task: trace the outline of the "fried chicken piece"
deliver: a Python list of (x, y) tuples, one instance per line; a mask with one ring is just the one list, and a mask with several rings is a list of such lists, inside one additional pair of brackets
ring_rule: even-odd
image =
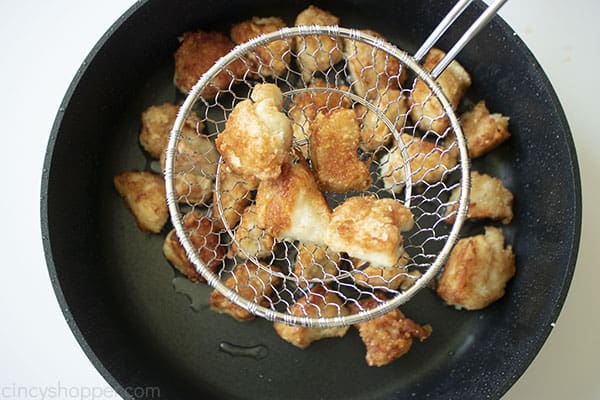
[[(380, 367), (389, 364), (408, 352), (412, 346), (413, 338), (418, 338), (421, 342), (428, 338), (432, 333), (432, 329), (430, 325), (425, 325), (421, 326), (410, 319), (405, 317), (399, 309), (395, 309), (381, 316), (355, 325), (366, 348), (366, 360), (368, 365)], [(363, 309), (370, 309), (375, 307), (380, 303), (372, 298), (360, 300), (360, 304)], [(357, 305), (352, 305), (353, 311), (359, 312)]]
[[(141, 118), (142, 126), (139, 137), (140, 143), (152, 158), (160, 159), (167, 146), (171, 130), (172, 130), (179, 108), (177, 105), (167, 102), (161, 105), (151, 106), (142, 112)], [(184, 135), (190, 135), (196, 132), (200, 132), (204, 129), (204, 125), (195, 112), (192, 111), (182, 127), (182, 131), (185, 131)]]
[[(457, 164), (458, 160), (458, 153), (447, 148), (412, 136), (408, 134), (401, 134), (401, 138), (403, 143), (406, 148), (410, 169), (411, 179), (413, 185), (426, 183), (431, 184), (442, 181)], [(402, 154), (402, 147), (396, 145), (387, 153), (381, 158), (380, 172), (385, 188), (395, 193), (401, 192), (405, 186), (407, 180), (405, 168), (405, 161)]]
[[(225, 247), (221, 245), (219, 234), (211, 218), (197, 212), (193, 211), (186, 214), (183, 219), (183, 225), (193, 246), (196, 250), (200, 259), (208, 269), (215, 273), (222, 267), (225, 254)], [(206, 282), (204, 277), (198, 273), (194, 265), (188, 258), (184, 248), (181, 244), (174, 228), (167, 235), (163, 244), (163, 253), (168, 261), (180, 272), (193, 282)]]
[(410, 230), (413, 226), (413, 216), (410, 210), (393, 199), (378, 199), (373, 196), (361, 197), (350, 197), (343, 203), (335, 208), (331, 216), (331, 220), (325, 232), (325, 243), (332, 251), (345, 252), (349, 255), (368, 262), (377, 267), (386, 268), (392, 268), (397, 266), (401, 263), (399, 259), (404, 252), (401, 232)]
[(167, 221), (169, 216), (166, 201), (166, 194), (164, 182), (161, 176), (148, 172), (142, 172), (133, 171), (123, 173), (114, 177), (113, 182), (117, 191), (122, 197), (126, 206), (131, 212), (135, 218), (137, 224), (140, 229), (145, 232), (159, 233)]
[[(421, 80), (417, 80), (410, 99), (411, 107), (410, 115), (412, 120), (422, 130), (432, 130), (438, 134), (442, 135), (449, 125), (449, 120), (440, 102), (433, 94), (425, 82)], [(443, 73), (438, 77), (437, 81), (441, 87), (443, 92), (447, 97), (455, 109), (471, 84), (471, 78), (468, 72), (456, 61), (452, 61)], [(446, 54), (440, 50), (433, 47), (428, 54), (423, 65), (426, 70), (431, 71)]]
[(273, 256), (274, 244), (275, 246), (274, 238), (262, 229), (258, 228), (256, 224), (257, 215), (255, 204), (246, 208), (242, 216), (240, 223), (235, 231), (235, 241), (232, 243), (230, 255), (234, 256), (236, 255), (243, 259), (252, 258), (265, 258)]
[(368, 189), (371, 184), (371, 180), (369, 166), (370, 162), (360, 161), (357, 151), (360, 140), (360, 128), (353, 110), (341, 108), (332, 111), (326, 114), (319, 112), (314, 120), (310, 125), (311, 133), (309, 144), (312, 164), (319, 187), (323, 190), (329, 192), (343, 192), (362, 191)]
[[(181, 131), (181, 135), (176, 145), (173, 164), (174, 188), (178, 201), (193, 204), (202, 204), (211, 198), (214, 187), (214, 182), (216, 174), (219, 156), (213, 141), (204, 135), (196, 132), (196, 129), (186, 129)], [(166, 152), (162, 152), (160, 157), (161, 167), (165, 170), (166, 158)]]
[[(314, 35), (316, 36), (295, 37), (295, 48), (303, 78), (305, 82), (310, 82), (317, 71), (323, 72), (343, 59), (343, 40), (340, 38), (333, 38), (326, 35)], [(328, 26), (339, 25), (340, 19), (329, 12), (311, 5), (298, 14), (295, 21), (295, 26), (308, 25)]]
[[(348, 65), (349, 76), (351, 80), (351, 88), (360, 96), (366, 99), (372, 99), (378, 97), (379, 92), (383, 92), (389, 89), (396, 89), (400, 88), (406, 77), (406, 71), (397, 58), (382, 50), (376, 49), (371, 45), (363, 42), (346, 38), (344, 52)], [(372, 30), (363, 30), (363, 32), (378, 38), (386, 40), (382, 35)]]
[(257, 226), (266, 231), (278, 240), (298, 240), (302, 242), (320, 245), (324, 243), (324, 233), (330, 218), (330, 208), (318, 187), (311, 172), (305, 162), (301, 161), (295, 164), (289, 162), (283, 165), (281, 176), (276, 179), (260, 182), (256, 196)]
[(459, 240), (453, 249), (447, 261), (438, 283), (437, 294), (450, 305), (469, 310), (476, 310), (481, 309), (498, 300), (504, 295), (507, 282), (514, 276), (516, 271), (515, 256), (510, 245), (505, 248), (503, 231), (499, 228), (489, 226), (484, 228), (486, 233)]
[[(407, 265), (409, 258), (405, 251), (398, 261), (396, 268), (384, 268), (368, 265), (363, 268), (353, 268), (353, 280), (359, 285), (371, 288), (398, 290), (398, 289), (405, 290), (412, 286), (421, 275), (419, 271), (409, 271), (404, 268)], [(353, 261), (353, 265), (358, 267), (362, 262), (357, 260), (357, 262)]]
[[(181, 43), (175, 54), (175, 65), (174, 84), (182, 93), (187, 94), (200, 78), (205, 73), (213, 66), (216, 61), (231, 51), (234, 45), (228, 37), (219, 32), (209, 32), (201, 31), (184, 33), (180, 39)], [(202, 96), (206, 99), (212, 98), (221, 90), (229, 89), (234, 79), (243, 78), (248, 69), (241, 59), (236, 59), (222, 71), (218, 73), (202, 92)]]
[[(293, 121), (293, 133), (295, 141), (302, 141), (310, 139), (310, 124), (315, 119), (318, 112), (326, 113), (338, 108), (349, 108), (353, 105), (349, 97), (334, 91), (307, 91), (294, 96), (288, 110), (288, 114)], [(346, 92), (350, 91), (348, 87), (344, 85), (338, 86), (327, 83), (324, 79), (317, 78), (312, 80), (308, 87), (312, 89), (317, 88), (335, 88)], [(309, 158), (308, 149), (308, 143), (298, 146), (305, 158)]]
[[(471, 180), (470, 203), (467, 212), (467, 219), (485, 219), (498, 220), (505, 224), (510, 223), (513, 217), (513, 194), (506, 188), (501, 180), (486, 174), (481, 174), (474, 170), (471, 175)], [(452, 191), (449, 199), (449, 203), (455, 202), (446, 212), (446, 222), (453, 223), (456, 217), (456, 212), (458, 208), (458, 201), (460, 194), (460, 186)]]
[[(285, 40), (281, 40), (273, 41), (266, 45), (256, 48), (253, 53), (248, 55), (249, 60), (253, 67), (253, 70), (265, 77), (276, 76), (284, 74), (290, 62), (291, 56), (292, 38)], [(279, 17), (271, 17), (265, 18), (253, 17), (252, 19), (233, 25), (231, 29), (231, 37), (235, 44), (240, 44), (248, 41), (260, 35), (270, 33), (278, 30), (286, 26), (285, 22)]]
[(324, 246), (318, 246), (302, 243), (298, 247), (298, 252), (294, 268), (294, 275), (299, 281), (299, 285), (307, 285), (311, 280), (318, 279), (326, 279), (330, 277), (338, 275), (339, 272), (340, 254), (332, 251)]
[[(317, 286), (311, 290), (307, 296), (301, 298), (289, 308), (289, 314), (296, 316), (320, 317), (333, 317), (348, 315), (348, 309), (343, 303), (342, 299), (337, 295), (321, 286)], [(295, 346), (303, 349), (308, 347), (312, 342), (327, 338), (343, 337), (347, 333), (349, 326), (338, 327), (334, 328), (309, 328), (298, 326), (292, 326), (277, 322), (274, 325), (274, 329), (281, 338)]]
[(217, 137), (216, 144), (222, 156), (232, 171), (246, 177), (254, 177), (260, 180), (277, 178), (281, 172), (281, 167), (290, 157), (290, 152), (293, 138), (291, 122), (281, 110), (283, 102), (281, 90), (275, 84), (257, 84), (252, 91), (250, 100), (244, 100), (237, 104), (229, 116), (224, 130)]
[(509, 118), (498, 113), (491, 114), (487, 108), (484, 100), (476, 104), (472, 110), (463, 114), (461, 118), (461, 123), (469, 151), (469, 155), (473, 158), (479, 157), (492, 150), (510, 137), (510, 133), (508, 129)]
[[(212, 212), (215, 219), (216, 226), (220, 229), (225, 229), (224, 221), (231, 230), (239, 223), (242, 214), (251, 201), (251, 191), (255, 190), (258, 186), (258, 180), (252, 178), (248, 179), (237, 174), (232, 171), (227, 164), (222, 164), (219, 175), (219, 197), (218, 199), (216, 190), (213, 194), (213, 199)], [(219, 198), (223, 213), (221, 214), (218, 206)]]
[[(270, 297), (274, 291), (274, 287), (280, 283), (281, 279), (271, 273), (281, 273), (279, 268), (262, 264), (260, 268), (255, 263), (248, 262), (237, 267), (234, 272), (225, 282), (225, 286), (237, 292), (242, 298), (266, 307), (270, 302)], [(215, 312), (227, 314), (240, 321), (255, 319), (255, 315), (241, 307), (229, 301), (226, 297), (216, 290), (211, 293), (209, 301), (211, 308)]]
[[(361, 105), (357, 105), (355, 111), (362, 127), (360, 133), (360, 146), (364, 151), (373, 152), (390, 143), (394, 136), (383, 121), (374, 111), (368, 110), (366, 106)], [(375, 98), (373, 102), (374, 106), (389, 119), (397, 131), (401, 131), (405, 124), (408, 110), (407, 100), (398, 89), (389, 89), (380, 96)]]

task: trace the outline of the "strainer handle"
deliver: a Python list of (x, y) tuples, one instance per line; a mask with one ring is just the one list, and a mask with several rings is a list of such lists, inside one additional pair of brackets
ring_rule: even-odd
[[(496, 0), (486, 9), (466, 31), (462, 36), (446, 54), (430, 73), (434, 79), (438, 77), (454, 59), (459, 52), (464, 48), (495, 15), (500, 8), (505, 4), (507, 0)], [(459, 0), (424, 42), (414, 56), (419, 63), (446, 31), (462, 13), (472, 2), (472, 0)]]

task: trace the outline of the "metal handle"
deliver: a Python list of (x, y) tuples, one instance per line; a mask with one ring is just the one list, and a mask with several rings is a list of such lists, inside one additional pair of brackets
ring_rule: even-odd
[[(438, 77), (454, 59), (459, 52), (472, 40), (506, 2), (508, 0), (496, 0), (488, 7), (466, 31), (463, 35), (447, 53), (431, 72), (434, 79)], [(420, 62), (423, 58), (447, 30), (472, 2), (472, 0), (459, 0), (425, 41), (415, 54), (414, 58)]]

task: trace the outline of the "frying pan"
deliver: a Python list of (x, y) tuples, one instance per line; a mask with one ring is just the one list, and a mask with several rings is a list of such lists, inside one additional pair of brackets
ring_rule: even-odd
[[(514, 221), (503, 230), (515, 248), (518, 270), (504, 298), (482, 311), (462, 312), (447, 306), (429, 289), (421, 292), (401, 309), (413, 320), (433, 325), (434, 333), (425, 343), (416, 343), (408, 354), (386, 367), (369, 368), (364, 361), (364, 348), (354, 328), (344, 339), (319, 341), (302, 351), (279, 339), (269, 322), (263, 320), (241, 323), (210, 311), (206, 302), (210, 287), (189, 284), (168, 265), (161, 253), (163, 236), (141, 233), (112, 186), (112, 176), (127, 170), (153, 168), (138, 144), (141, 111), (150, 105), (182, 99), (172, 85), (173, 57), (181, 32), (200, 28), (228, 31), (230, 24), (255, 16), (280, 15), (290, 24), (296, 14), (310, 3), (298, 0), (282, 3), (268, 0), (237, 1), (150, 0), (138, 2), (111, 27), (92, 51), (70, 85), (52, 128), (43, 174), (41, 214), (43, 238), (49, 272), (64, 315), (81, 346), (105, 379), (123, 398), (330, 399), (463, 399), (500, 398), (526, 369), (544, 343), (561, 308), (571, 280), (578, 249), (581, 220), (581, 187), (574, 145), (561, 106), (545, 74), (522, 42), (500, 18), (495, 18), (459, 56), (459, 61), (471, 72), (474, 83), (462, 107), (467, 110), (478, 99), (485, 99), (490, 109), (510, 116), (511, 139), (498, 149), (473, 163), (473, 169), (497, 176), (515, 193)], [(412, 53), (448, 10), (452, 1), (346, 1), (311, 2), (340, 16), (344, 26), (376, 29), (401, 48)], [(479, 1), (457, 21), (456, 32), (448, 33), (438, 46), (447, 49), (484, 6)], [(466, 225), (464, 235), (478, 233), (482, 225)]]

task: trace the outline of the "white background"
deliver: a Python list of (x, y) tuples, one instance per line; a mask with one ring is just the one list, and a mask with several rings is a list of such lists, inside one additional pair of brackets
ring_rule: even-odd
[[(77, 69), (94, 44), (115, 20), (132, 4), (131, 0), (78, 1), (70, 0), (40, 1), (0, 1), (0, 125), (3, 149), (0, 161), (3, 191), (0, 200), (3, 220), (0, 243), (2, 267), (0, 297), (0, 389), (20, 387), (52, 387), (98, 388), (104, 391), (103, 398), (117, 398), (78, 346), (61, 313), (49, 280), (42, 249), (39, 216), (39, 199), (42, 165), (52, 123), (60, 102)], [(567, 113), (578, 152), (584, 190), (584, 224), (578, 264), (567, 302), (552, 334), (534, 363), (503, 399), (522, 400), (531, 398), (589, 400), (600, 398), (600, 380), (597, 363), (600, 358), (600, 294), (596, 291), (600, 280), (597, 243), (600, 221), (600, 133), (596, 125), (600, 112), (597, 93), (600, 89), (597, 69), (600, 64), (600, 2), (592, 0), (546, 0), (524, 1), (514, 0), (507, 3), (501, 14), (530, 47), (549, 76)], [(11, 391), (4, 390), (0, 398), (10, 398)], [(28, 398), (42, 398), (32, 393)]]

